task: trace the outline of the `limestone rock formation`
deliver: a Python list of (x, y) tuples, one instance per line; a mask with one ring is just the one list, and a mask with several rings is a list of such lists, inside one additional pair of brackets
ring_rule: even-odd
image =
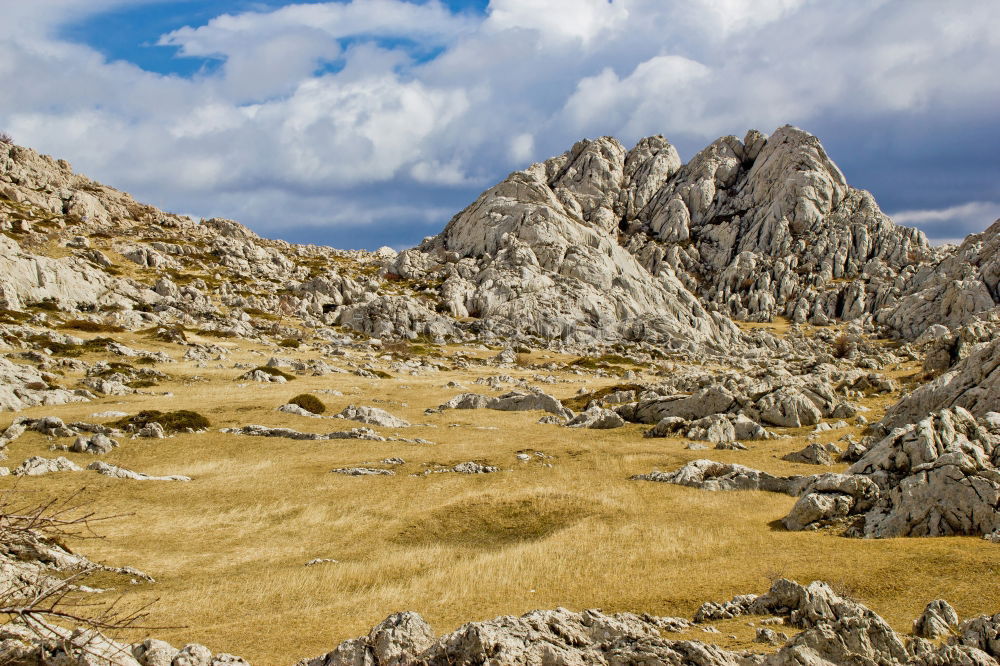
[(937, 599), (929, 603), (921, 615), (913, 624), (913, 634), (919, 637), (930, 639), (936, 639), (950, 635), (953, 629), (959, 625), (959, 617), (957, 613), (948, 602), (942, 599)]
[(577, 428), (602, 429), (611, 429), (623, 426), (625, 422), (623, 418), (612, 410), (606, 409), (595, 405), (580, 413), (575, 416), (566, 423), (566, 427)]
[(32, 456), (24, 461), (11, 472), (16, 476), (38, 476), (51, 473), (66, 471), (71, 471), (75, 472), (84, 470), (83, 468), (64, 457), (60, 456), (56, 458), (50, 459), (39, 456)]
[(908, 641), (894, 632), (885, 620), (860, 603), (837, 595), (828, 584), (816, 581), (806, 586), (779, 578), (764, 595), (740, 595), (727, 602), (704, 604), (694, 617), (696, 623), (728, 619), (745, 615), (776, 617), (801, 632), (790, 639), (768, 628), (779, 646), (777, 653), (730, 652), (702, 642), (664, 638), (662, 633), (689, 630), (693, 625), (681, 619), (622, 613), (611, 615), (593, 609), (576, 613), (565, 609), (535, 610), (519, 617), (507, 616), (463, 625), (454, 632), (437, 638), (424, 620), (414, 612), (395, 613), (373, 628), (368, 635), (345, 641), (330, 653), (299, 662), (298, 666), (396, 665), (471, 664), (598, 664), (606, 666), (633, 664), (665, 664), (679, 666), (838, 666), (846, 664), (896, 666), (920, 664), (997, 666), (998, 644), (995, 637), (1000, 615), (974, 618), (962, 623), (944, 646), (917, 638)]
[(949, 370), (929, 383), (918, 388), (889, 409), (880, 423), (887, 428), (892, 428), (914, 423), (933, 411), (960, 406), (978, 417), (1000, 410), (1000, 338), (980, 346)]
[(960, 406), (950, 410), (941, 410), (916, 423), (894, 431), (874, 446), (847, 471), (872, 479), (881, 488), (881, 500), (865, 515), (864, 536), (874, 537), (988, 534), (1000, 526), (1000, 432), (991, 432), (990, 428)]
[(373, 407), (350, 405), (334, 416), (338, 418), (352, 420), (376, 426), (397, 428), (410, 426), (410, 423), (389, 413), (385, 410)]
[(154, 476), (141, 473), (101, 461), (94, 461), (86, 469), (95, 471), (102, 475), (114, 478), (142, 481), (191, 481), (190, 477), (180, 475)]
[(474, 409), (485, 408), (503, 411), (521, 411), (544, 410), (564, 419), (571, 419), (574, 415), (572, 411), (562, 405), (560, 401), (554, 397), (540, 391), (526, 392), (513, 391), (497, 397), (493, 397), (472, 393), (461, 394), (442, 404), (438, 409)]
[(782, 477), (773, 475), (738, 464), (724, 463), (704, 459), (700, 459), (688, 463), (674, 472), (667, 473), (655, 471), (648, 474), (634, 475), (629, 479), (677, 484), (711, 491), (760, 490), (796, 495), (808, 482), (809, 477)]

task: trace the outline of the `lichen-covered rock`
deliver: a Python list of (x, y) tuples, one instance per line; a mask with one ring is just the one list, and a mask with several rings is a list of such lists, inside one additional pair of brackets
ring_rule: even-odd
[(1000, 435), (991, 433), (984, 423), (980, 423), (965, 409), (958, 407), (950, 410), (942, 410), (906, 427), (895, 430), (868, 451), (848, 472), (865, 476), (877, 483), (881, 490), (881, 499), (865, 516), (863, 532), (867, 537), (936, 536), (989, 533), (1000, 527)]
[(634, 475), (629, 479), (669, 483), (714, 491), (749, 490), (761, 490), (796, 495), (807, 482), (808, 477), (779, 477), (738, 464), (717, 462), (703, 459), (693, 461), (670, 473), (655, 471), (648, 474)]
[(880, 423), (888, 429), (914, 423), (925, 417), (931, 412), (954, 407), (962, 407), (978, 417), (1000, 410), (1000, 338), (981, 345), (949, 370), (929, 383), (914, 390), (889, 409)]
[(611, 429), (621, 427), (625, 424), (624, 419), (614, 411), (594, 405), (585, 411), (578, 414), (566, 423), (566, 427), (577, 428), (600, 429)]
[(83, 468), (64, 457), (60, 456), (53, 459), (49, 459), (39, 456), (32, 456), (24, 461), (11, 472), (16, 476), (37, 476), (56, 472), (71, 471), (76, 472), (83, 471)]
[(929, 603), (922, 614), (913, 624), (913, 634), (919, 637), (930, 639), (935, 639), (950, 635), (953, 629), (959, 625), (959, 618), (957, 613), (947, 601), (939, 599)]
[(385, 410), (373, 407), (350, 405), (334, 416), (338, 418), (352, 420), (376, 426), (397, 428), (410, 426), (410, 423), (389, 413)]

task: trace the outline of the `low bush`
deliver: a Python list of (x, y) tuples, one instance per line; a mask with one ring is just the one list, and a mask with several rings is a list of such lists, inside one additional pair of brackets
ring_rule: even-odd
[(62, 329), (76, 330), (86, 332), (125, 332), (124, 328), (120, 326), (100, 323), (87, 320), (75, 319), (66, 322), (59, 327)]
[(180, 410), (168, 412), (161, 412), (157, 410), (144, 410), (135, 415), (120, 419), (112, 423), (114, 427), (139, 429), (153, 422), (159, 423), (167, 433), (181, 432), (189, 428), (196, 430), (202, 430), (211, 427), (208, 419), (197, 412), (186, 410)]
[(297, 349), (302, 341), (292, 338), (288, 338), (281, 340), (278, 344), (280, 347)]
[(326, 410), (326, 406), (317, 396), (310, 394), (300, 394), (289, 400), (289, 404), (294, 404), (314, 414), (323, 414)]
[(53, 298), (46, 298), (42, 300), (26, 304), (28, 308), (56, 312), (60, 310), (57, 300)]
[(294, 380), (296, 377), (277, 368), (266, 366), (259, 366), (245, 374), (249, 374), (256, 371), (260, 371), (270, 375), (283, 377), (286, 381)]
[(847, 357), (851, 349), (851, 340), (847, 334), (842, 334), (833, 341), (833, 357), (841, 359)]

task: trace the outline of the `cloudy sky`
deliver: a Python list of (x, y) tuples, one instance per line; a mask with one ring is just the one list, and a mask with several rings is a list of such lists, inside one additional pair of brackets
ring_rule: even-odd
[(237, 219), (264, 235), (348, 247), (408, 246), (435, 232), (484, 188), (527, 164), (565, 151), (579, 138), (613, 134), (628, 146), (647, 134), (664, 134), (687, 159), (718, 136), (794, 124), (818, 135), (851, 184), (870, 190), (897, 222), (919, 226), (938, 242), (983, 229), (1000, 215), (1000, 15), (996, 0), (431, 0), (350, 0), (331, 2), (253, 0), (0, 0), (0, 126), (20, 143), (71, 161), (77, 170), (162, 208), (199, 217), (222, 216)]

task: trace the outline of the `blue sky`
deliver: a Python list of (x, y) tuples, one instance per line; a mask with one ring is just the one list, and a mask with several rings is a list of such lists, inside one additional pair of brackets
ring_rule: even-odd
[(266, 236), (347, 247), (409, 246), (440, 229), (452, 215), (509, 172), (566, 150), (579, 138), (613, 134), (629, 147), (643, 135), (664, 134), (686, 159), (719, 136), (793, 123), (818, 135), (851, 184), (869, 190), (898, 222), (920, 226), (938, 243), (981, 230), (1000, 216), (1000, 81), (1000, 15), (993, 0), (946, 3), (928, 0), (552, 0), (424, 0), (284, 1), (280, 0), (1, 0), (7, 20), (0, 27), (0, 87), (0, 124), (22, 144), (70, 160), (79, 171), (165, 209), (197, 216), (235, 218)]

